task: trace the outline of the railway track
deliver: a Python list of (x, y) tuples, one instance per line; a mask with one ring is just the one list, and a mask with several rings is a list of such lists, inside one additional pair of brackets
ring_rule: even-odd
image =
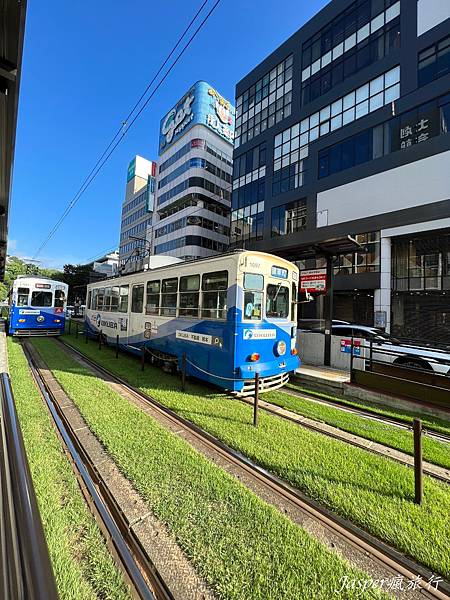
[[(381, 415), (374, 410), (353, 407), (343, 403), (326, 398), (322, 398), (305, 392), (296, 391), (290, 387), (285, 387), (281, 390), (287, 394), (305, 399), (314, 402), (328, 406), (372, 420), (398, 427), (399, 429), (412, 430), (412, 426), (401, 419)], [(423, 426), (422, 430), (424, 435), (441, 442), (450, 443), (450, 435), (438, 432)]]
[(68, 344), (58, 338), (57, 343), (65, 346), (67, 350), (115, 386), (122, 389), (124, 394), (136, 398), (138, 403), (150, 406), (153, 412), (162, 415), (164, 419), (172, 424), (175, 430), (187, 430), (192, 438), (198, 440), (201, 445), (210, 448), (224, 460), (245, 472), (274, 494), (282, 498), (299, 510), (366, 555), (395, 575), (399, 575), (411, 581), (421, 578), (420, 588), (421, 596), (443, 600), (450, 598), (450, 584), (441, 581), (439, 589), (425, 585), (435, 574), (404, 555), (347, 520), (327, 509), (287, 483), (191, 422), (160, 403), (150, 396), (144, 393)]
[(22, 342), (23, 349), (36, 384), (47, 406), (64, 449), (72, 464), (81, 488), (114, 557), (132, 591), (133, 597), (143, 600), (174, 600), (172, 595), (129, 526), (120, 508), (108, 486), (97, 470), (80, 443), (75, 432), (70, 425), (59, 405), (36, 364), (28, 346), (29, 342)]

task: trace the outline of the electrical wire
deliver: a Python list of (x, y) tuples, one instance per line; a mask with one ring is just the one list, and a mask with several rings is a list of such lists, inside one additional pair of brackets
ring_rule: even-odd
[[(129, 124), (126, 120), (120, 128), (84, 181), (82, 185), (61, 216), (34, 255), (32, 259), (36, 258), (54, 235), (64, 220), (93, 181), (106, 163), (117, 147), (134, 124), (155, 94), (184, 54), (216, 8), (221, 0), (216, 0), (212, 7), (200, 23), (170, 66), (154, 89)], [(201, 6), (161, 67), (128, 115), (127, 120), (132, 115), (154, 82), (178, 47), (188, 31), (208, 1), (204, 0)]]

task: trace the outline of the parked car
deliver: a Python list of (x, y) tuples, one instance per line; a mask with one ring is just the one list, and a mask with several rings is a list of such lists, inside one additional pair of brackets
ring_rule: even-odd
[(386, 362), (411, 368), (430, 370), (440, 374), (450, 375), (450, 353), (446, 351), (442, 350), (412, 345), (401, 342), (394, 337), (377, 328), (354, 324), (336, 324), (333, 321), (332, 334), (346, 338), (358, 338), (372, 343), (372, 356), (374, 360)]

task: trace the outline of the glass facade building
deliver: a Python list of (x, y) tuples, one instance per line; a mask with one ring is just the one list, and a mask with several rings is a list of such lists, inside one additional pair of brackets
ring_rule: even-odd
[[(450, 65), (450, 5), (422, 0), (333, 0), (236, 85), (236, 139), (233, 158), (231, 245), (272, 252), (298, 262), (303, 269), (324, 266), (321, 256), (300, 262), (300, 248), (351, 234), (365, 247), (365, 252), (334, 257), (335, 317), (371, 325), (383, 315), (387, 330), (407, 338), (414, 331), (423, 339), (450, 339), (448, 320), (448, 263), (447, 248), (450, 229)], [(298, 312), (313, 319), (314, 302)], [(423, 319), (424, 327), (417, 325), (423, 312), (431, 314)]]

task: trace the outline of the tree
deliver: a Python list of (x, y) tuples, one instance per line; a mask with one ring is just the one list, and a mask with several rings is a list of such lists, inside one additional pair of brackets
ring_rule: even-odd
[(14, 280), (20, 275), (32, 275), (48, 277), (60, 281), (64, 281), (64, 276), (63, 272), (53, 269), (41, 268), (34, 264), (27, 263), (18, 257), (12, 256), (8, 257), (6, 262), (4, 282), (0, 284), (0, 301), (5, 300), (8, 292)]

